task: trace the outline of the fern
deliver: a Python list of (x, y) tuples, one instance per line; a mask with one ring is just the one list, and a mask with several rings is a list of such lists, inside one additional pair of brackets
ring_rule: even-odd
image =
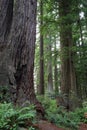
[(33, 122), (34, 118), (35, 118), (36, 112), (34, 109), (34, 107), (32, 104), (31, 106), (19, 109), (13, 109), (15, 108), (11, 105), (13, 104), (8, 103), (10, 104), (5, 103), (4, 104), (0, 104), (0, 129), (11, 130), (17, 130), (17, 129), (21, 123), (21, 125), (26, 123), (25, 122), (25, 121), (29, 121)]

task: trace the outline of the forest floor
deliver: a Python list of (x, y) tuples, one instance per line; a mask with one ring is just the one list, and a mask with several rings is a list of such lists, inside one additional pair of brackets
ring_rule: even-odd
[[(65, 128), (67, 129), (61, 128), (60, 128), (54, 124), (47, 121), (42, 120), (37, 124), (37, 128), (40, 130), (72, 130), (69, 128)], [(78, 130), (87, 130), (87, 124), (81, 124)]]
[[(47, 121), (42, 120), (40, 121), (36, 124), (33, 125), (35, 126), (31, 126), (38, 130), (73, 130), (70, 128), (61, 128), (52, 123), (51, 123)], [(78, 130), (87, 130), (87, 124), (81, 124)], [(26, 128), (22, 129), (20, 127), (20, 130), (28, 130)]]
[[(47, 121), (40, 121), (38, 124), (38, 126), (39, 130), (72, 130), (69, 128), (65, 128), (67, 129), (61, 128), (60, 128), (57, 126)], [(81, 124), (78, 130), (87, 130), (87, 124)]]
[(39, 130), (65, 130), (63, 128), (59, 128), (54, 124), (47, 121), (41, 120), (40, 122), (39, 120), (38, 126)]
[[(73, 130), (69, 128), (61, 128), (52, 123), (51, 123), (47, 121), (42, 120), (40, 121), (36, 124), (33, 125), (35, 126), (31, 126), (34, 128), (38, 130)], [(78, 130), (87, 130), (87, 124), (81, 124)], [(21, 128), (18, 130), (29, 130), (26, 128)]]
[(79, 130), (87, 130), (87, 124), (81, 124)]

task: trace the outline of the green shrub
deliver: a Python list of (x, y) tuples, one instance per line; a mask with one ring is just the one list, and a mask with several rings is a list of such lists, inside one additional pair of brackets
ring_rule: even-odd
[(31, 126), (28, 130), (37, 130)]
[(53, 112), (55, 113), (57, 110), (57, 104), (55, 99), (52, 99), (46, 96), (45, 97), (41, 96), (38, 96), (38, 99), (42, 104), (46, 112), (48, 111)]
[(68, 128), (69, 127), (75, 130), (76, 129), (77, 129), (80, 122), (81, 122), (81, 118), (82, 114), (79, 115), (78, 113), (80, 110), (82, 111), (80, 108), (79, 111), (78, 110), (74, 112), (69, 112), (69, 113), (65, 111), (66, 110), (62, 107), (57, 107), (57, 104), (55, 99), (53, 99), (46, 97), (39, 96), (38, 98), (42, 103), (45, 109), (46, 113), (45, 117), (46, 115), (46, 117), (50, 122), (54, 123), (59, 126), (63, 126)]
[(85, 108), (80, 108), (79, 110), (79, 108), (75, 110), (76, 116), (79, 118), (80, 122), (87, 123), (87, 118), (85, 118), (84, 113), (87, 113), (87, 107), (83, 107)]
[(56, 113), (55, 113), (51, 111), (52, 112), (48, 111), (47, 110), (46, 118), (52, 122), (53, 123), (54, 123), (59, 126), (67, 127), (68, 129), (68, 127), (74, 129), (74, 130), (77, 129), (80, 121), (78, 117), (74, 115), (76, 114), (74, 112), (70, 113), (68, 113), (63, 109), (65, 108), (60, 107), (58, 109), (57, 107)]
[(12, 105), (13, 104), (8, 103), (10, 104), (4, 103), (6, 104), (0, 104), (0, 129), (5, 130), (18, 130), (16, 129), (20, 126), (24, 126), (26, 123), (27, 122), (33, 122), (36, 114), (36, 111), (34, 110), (34, 106), (32, 105), (28, 107), (26, 107), (19, 109), (14, 109)]
[(54, 123), (59, 126), (63, 126), (64, 127), (74, 129), (72, 130), (78, 129), (78, 127), (81, 122), (86, 123), (87, 123), (87, 118), (84, 117), (84, 113), (87, 113), (87, 102), (84, 102), (83, 108), (78, 108), (74, 111), (68, 112), (62, 107), (57, 107), (56, 100), (54, 99), (48, 98), (47, 96), (43, 97), (44, 96), (38, 96), (39, 101), (41, 101), (43, 105), (43, 106), (45, 109), (46, 115), (45, 115), (48, 120), (53, 123)]
[(78, 129), (79, 124), (82, 123), (87, 123), (87, 118), (85, 118), (84, 113), (87, 112), (87, 108), (79, 108), (72, 112), (69, 112), (69, 113), (64, 110), (63, 108), (59, 107), (56, 111), (56, 113), (53, 112), (48, 110), (46, 115), (47, 119), (59, 126), (59, 125), (62, 126), (69, 128), (72, 128), (73, 130)]

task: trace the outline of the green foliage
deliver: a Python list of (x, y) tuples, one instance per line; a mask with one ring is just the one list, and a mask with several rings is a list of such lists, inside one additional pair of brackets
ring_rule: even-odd
[(87, 123), (87, 119), (84, 117), (84, 113), (87, 112), (87, 107), (86, 102), (84, 106), (86, 107), (82, 108), (79, 108), (74, 111), (68, 112), (62, 107), (57, 107), (56, 101), (55, 99), (51, 99), (47, 97), (38, 96), (40, 97), (38, 98), (42, 103), (45, 109), (46, 113), (46, 117), (50, 122), (54, 123), (59, 126), (61, 126), (67, 128), (71, 128), (73, 130), (77, 130), (80, 123), (82, 122)]
[(38, 100), (41, 102), (42, 102), (43, 107), (45, 108), (46, 112), (51, 111), (49, 112), (54, 112), (55, 113), (57, 109), (57, 107), (56, 100), (54, 99), (50, 99), (53, 98), (53, 97), (50, 98), (46, 96), (45, 97), (41, 96), (38, 96)]
[(87, 108), (86, 107), (82, 109), (76, 109), (75, 112), (76, 115), (74, 116), (77, 116), (79, 121), (85, 123), (87, 123), (87, 118), (85, 118), (84, 114), (87, 113)]
[(75, 130), (76, 129), (78, 128), (78, 125), (80, 121), (78, 117), (77, 115), (77, 117), (73, 115), (75, 114), (72, 112), (73, 113), (68, 113), (63, 109), (65, 108), (59, 107), (58, 107), (55, 113), (54, 112), (53, 113), (51, 109), (51, 111), (47, 111), (47, 115), (46, 116), (48, 119), (49, 120), (59, 126), (59, 125), (62, 126), (69, 128), (67, 127), (69, 127)]
[[(46, 117), (49, 121), (54, 123), (59, 126), (60, 124), (60, 126), (73, 129), (73, 130), (78, 129), (78, 124), (82, 122), (87, 123), (87, 119), (84, 117), (84, 113), (87, 112), (87, 106), (85, 102), (84, 108), (79, 109), (79, 108), (72, 112), (66, 112), (66, 110), (62, 107), (57, 107), (56, 100), (45, 96), (46, 97), (38, 96), (38, 98), (42, 103), (45, 109), (46, 113)], [(28, 123), (32, 122), (32, 123), (34, 122), (36, 111), (35, 113), (34, 107), (35, 106), (31, 105), (28, 107), (24, 107), (20, 109), (20, 108), (15, 109), (12, 105), (13, 104), (9, 104), (5, 103), (4, 104), (0, 104), (0, 129), (11, 130), (16, 130), (20, 127), (25, 127), (25, 125), (28, 129), (29, 130), (35, 130), (35, 128), (27, 126), (26, 123), (30, 124)]]
[(28, 130), (37, 130), (31, 126)]
[(35, 113), (34, 106), (30, 105), (32, 106), (22, 108), (20, 109), (14, 109), (14, 107), (9, 103), (10, 104), (4, 103), (6, 104), (0, 104), (0, 129), (11, 130), (18, 130), (16, 129), (20, 126), (24, 126), (26, 123), (27, 122), (33, 122), (35, 117), (36, 111)]

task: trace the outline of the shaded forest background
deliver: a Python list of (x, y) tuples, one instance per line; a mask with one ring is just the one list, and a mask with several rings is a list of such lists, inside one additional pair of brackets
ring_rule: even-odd
[(38, 11), (37, 24), (38, 22), (37, 32), (38, 38), (37, 36), (35, 59), (35, 81), (36, 89), (37, 93), (42, 94), (47, 94), (52, 96), (53, 95), (58, 98), (58, 102), (63, 105), (70, 109), (73, 109), (77, 107), (80, 107), (82, 103), (86, 98), (87, 94), (86, 95), (87, 89), (86, 91), (87, 86), (86, 71), (86, 50), (87, 48), (86, 43), (86, 16), (86, 8), (87, 4), (86, 1), (82, 0), (76, 1), (71, 0), (65, 1), (57, 1), (51, 0), (53, 1), (45, 1), (41, 3), (38, 3)]

